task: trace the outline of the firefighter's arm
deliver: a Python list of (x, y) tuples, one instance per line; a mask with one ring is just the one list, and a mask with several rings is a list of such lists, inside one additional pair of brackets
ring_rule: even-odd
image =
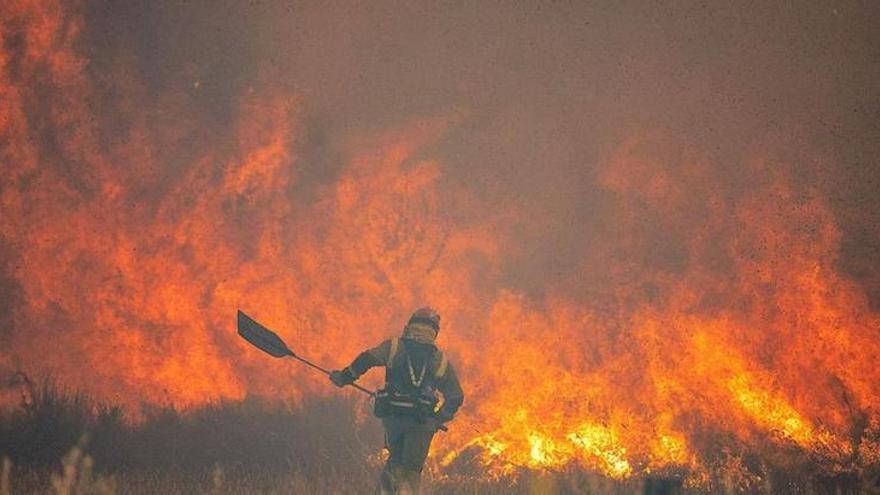
[(442, 377), (438, 377), (437, 386), (439, 391), (443, 394), (444, 402), (437, 414), (438, 419), (444, 423), (452, 420), (454, 416), (463, 403), (464, 399), (464, 395), (454, 368), (451, 364), (448, 364)]
[(350, 384), (357, 380), (360, 376), (371, 368), (377, 366), (384, 366), (388, 355), (391, 344), (391, 340), (386, 340), (377, 346), (361, 353), (355, 359), (350, 365), (342, 370), (332, 371), (329, 376), (331, 381), (336, 385), (340, 387)]

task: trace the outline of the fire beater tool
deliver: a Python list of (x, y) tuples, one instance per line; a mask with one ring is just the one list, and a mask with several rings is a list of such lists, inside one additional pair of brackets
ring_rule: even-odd
[[(237, 317), (238, 334), (250, 343), (272, 356), (278, 358), (291, 357), (328, 376), (330, 375), (330, 371), (293, 352), (284, 342), (279, 336), (240, 310), (238, 310)], [(353, 382), (351, 386), (375, 399), (375, 392), (369, 390)], [(444, 431), (448, 431), (446, 425), (440, 424), (437, 429)]]
[[(258, 348), (270, 355), (277, 358), (287, 357), (291, 357), (326, 375), (330, 376), (330, 371), (293, 352), (284, 342), (279, 336), (240, 310), (237, 314), (238, 333), (243, 338)], [(375, 398), (375, 393), (357, 384), (350, 384), (356, 389)]]

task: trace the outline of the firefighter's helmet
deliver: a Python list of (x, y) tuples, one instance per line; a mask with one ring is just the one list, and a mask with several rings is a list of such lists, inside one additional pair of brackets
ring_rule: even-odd
[(437, 332), (439, 332), (440, 326), (440, 316), (438, 312), (432, 308), (427, 306), (418, 309), (413, 313), (409, 320), (408, 324), (417, 323), (421, 323), (429, 325)]

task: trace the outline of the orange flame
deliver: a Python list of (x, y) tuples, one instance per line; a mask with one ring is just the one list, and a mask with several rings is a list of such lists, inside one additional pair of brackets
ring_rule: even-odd
[[(545, 287), (545, 299), (530, 298), (503, 283), (505, 266), (517, 262), (511, 243), (517, 204), (495, 207), (464, 186), (444, 183), (443, 167), (429, 152), (457, 118), (427, 120), (353, 144), (347, 164), (333, 184), (318, 186), (299, 182), (297, 98), (262, 86), (239, 98), (239, 120), (219, 138), (233, 144), (183, 153), (202, 129), (183, 114), (171, 133), (144, 107), (166, 109), (131, 82), (119, 83), (129, 102), (115, 104), (97, 87), (75, 45), (83, 24), (52, 2), (20, 3), (2, 9), (2, 39), (19, 41), (0, 52), (0, 123), (3, 177), (0, 193), (3, 276), (14, 288), (11, 323), (0, 358), (3, 367), (52, 373), (66, 384), (136, 408), (142, 403), (171, 404), (184, 408), (254, 394), (298, 400), (302, 395), (333, 393), (320, 376), (269, 361), (237, 340), (232, 327), (236, 308), (243, 308), (282, 333), (302, 354), (335, 367), (395, 331), (411, 309), (429, 300), (445, 316), (441, 339), (461, 373), (468, 395), (461, 426), (438, 440), (440, 466), (449, 469), (473, 451), (493, 475), (578, 465), (618, 479), (653, 471), (683, 469), (700, 476), (717, 467), (717, 453), (741, 446), (764, 453), (794, 447), (840, 469), (878, 464), (880, 319), (858, 286), (835, 271), (841, 234), (819, 191), (798, 186), (777, 162), (755, 161), (743, 169), (748, 188), (728, 189), (700, 154), (680, 144), (670, 153), (664, 136), (640, 135), (623, 142), (598, 174), (609, 221), (582, 252), (582, 262), (561, 287)], [(307, 185), (315, 197), (299, 195)]]

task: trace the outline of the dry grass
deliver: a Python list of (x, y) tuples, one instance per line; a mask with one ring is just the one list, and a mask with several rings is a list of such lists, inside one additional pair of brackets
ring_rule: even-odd
[[(94, 475), (92, 461), (79, 447), (75, 447), (65, 458), (58, 472), (6, 469), (0, 495), (16, 493), (47, 493), (61, 495), (96, 495), (187, 494), (311, 494), (339, 495), (373, 493), (375, 478), (353, 479), (342, 476), (332, 476), (318, 479), (295, 472), (287, 475), (258, 474), (227, 471), (219, 467), (202, 475), (177, 475), (166, 472), (128, 472), (111, 475)], [(540, 475), (523, 477), (518, 480), (481, 481), (477, 480), (439, 481), (425, 480), (422, 491), (424, 495), (457, 494), (481, 494), (496, 495), (517, 493), (530, 494), (642, 493), (643, 483), (620, 484), (597, 476), (590, 480), (559, 476)], [(5, 466), (11, 466), (7, 458)], [(10, 471), (17, 474), (10, 477)]]
[[(32, 493), (45, 493), (63, 495), (211, 494), (315, 494), (338, 495), (374, 493), (375, 473), (368, 477), (355, 479), (344, 475), (330, 475), (319, 478), (295, 471), (291, 473), (258, 473), (225, 469), (219, 466), (207, 473), (187, 474), (162, 471), (129, 471), (112, 474), (95, 475), (90, 457), (78, 446), (65, 456), (59, 469), (53, 472), (30, 469), (13, 469), (8, 459), (4, 459), (2, 477), (0, 481), (0, 495)], [(550, 474), (527, 473), (515, 479), (489, 481), (477, 479), (437, 480), (425, 479), (422, 495), (476, 495), (527, 494), (531, 495), (620, 494), (656, 494), (717, 493), (727, 494), (750, 493), (833, 494), (878, 493), (867, 486), (825, 485), (810, 483), (766, 483), (747, 491), (733, 484), (725, 486), (719, 485), (712, 490), (684, 489), (673, 480), (633, 480), (621, 482), (584, 472)]]
[[(0, 495), (27, 493), (79, 494), (240, 494), (249, 493), (346, 494), (373, 493), (380, 466), (374, 461), (382, 441), (379, 423), (369, 420), (359, 426), (354, 416), (354, 405), (344, 399), (311, 401), (292, 411), (280, 405), (252, 399), (234, 403), (215, 404), (184, 414), (169, 408), (146, 411), (140, 422), (126, 422), (120, 409), (96, 405), (80, 394), (63, 393), (46, 384), (31, 389), (20, 406), (0, 412)], [(453, 476), (433, 480), (428, 474), (422, 488), (424, 494), (525, 494), (684, 493), (676, 479), (614, 481), (597, 474), (575, 469), (561, 473), (522, 472), (512, 479), (483, 480), (479, 468), (461, 466)], [(713, 480), (709, 491), (717, 493), (880, 493), (879, 483), (848, 474), (830, 478), (803, 471), (764, 471), (759, 482), (746, 487), (726, 479)]]

